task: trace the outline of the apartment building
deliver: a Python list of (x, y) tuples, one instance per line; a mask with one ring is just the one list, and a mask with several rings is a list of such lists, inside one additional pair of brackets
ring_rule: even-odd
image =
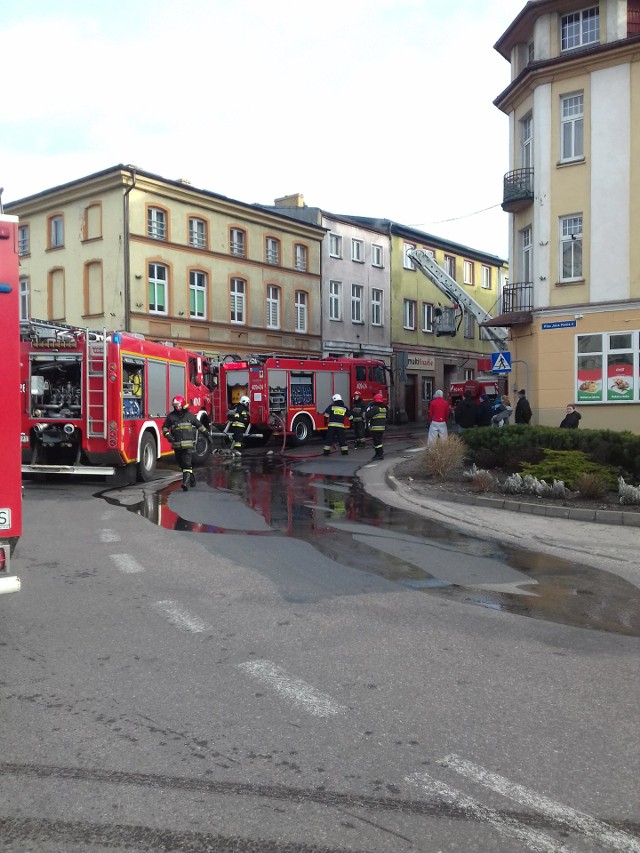
[(636, 238), (640, 231), (640, 0), (603, 0), (597, 3), (575, 0), (529, 0), (494, 46), (511, 65), (511, 82), (494, 102), (510, 119), (510, 170), (504, 178), (502, 208), (509, 213), (510, 282), (504, 293), (501, 322), (512, 326), (512, 357), (517, 364), (516, 383), (527, 387), (537, 423), (558, 426), (567, 403), (577, 403), (582, 413), (581, 427), (640, 431), (640, 242)]
[(5, 205), (6, 211), (19, 216), (21, 314), (97, 329), (124, 329), (157, 339), (179, 343), (218, 357), (264, 352), (317, 355), (322, 351), (320, 269), (324, 228), (191, 186), (187, 181), (166, 179), (130, 166), (119, 165)]

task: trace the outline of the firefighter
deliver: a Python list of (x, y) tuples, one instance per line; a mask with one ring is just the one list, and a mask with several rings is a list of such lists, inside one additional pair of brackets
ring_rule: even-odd
[(182, 471), (183, 478), (182, 485), (182, 490), (187, 491), (189, 486), (195, 486), (196, 482), (192, 467), (192, 455), (195, 442), (196, 430), (208, 437), (208, 431), (188, 409), (184, 396), (176, 395), (172, 401), (173, 410), (167, 416), (162, 427), (162, 433), (172, 446), (176, 460)]
[(329, 455), (334, 441), (339, 445), (342, 455), (348, 455), (348, 448), (346, 438), (346, 432), (345, 419), (352, 420), (352, 413), (344, 403), (340, 394), (334, 394), (331, 402), (324, 411), (324, 417), (327, 428), (323, 455)]
[(379, 392), (374, 395), (373, 401), (370, 403), (365, 412), (365, 419), (367, 428), (372, 436), (374, 450), (375, 452), (374, 459), (384, 459), (383, 444), (383, 438), (386, 427), (387, 415), (387, 410), (382, 393)]
[(351, 406), (351, 410), (353, 417), (352, 422), (355, 438), (355, 448), (363, 447), (365, 443), (365, 420), (364, 415), (366, 407), (359, 391), (356, 391), (353, 396)]
[(233, 409), (229, 410), (228, 417), (230, 427), (233, 437), (232, 454), (237, 457), (241, 456), (242, 449), (244, 444), (244, 435), (249, 422), (249, 410), (250, 400), (248, 396), (242, 396)]

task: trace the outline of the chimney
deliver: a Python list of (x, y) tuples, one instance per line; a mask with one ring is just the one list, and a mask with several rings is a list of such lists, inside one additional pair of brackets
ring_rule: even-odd
[(281, 208), (290, 207), (302, 208), (305, 207), (304, 198), (303, 194), (299, 193), (295, 193), (274, 199), (274, 205)]

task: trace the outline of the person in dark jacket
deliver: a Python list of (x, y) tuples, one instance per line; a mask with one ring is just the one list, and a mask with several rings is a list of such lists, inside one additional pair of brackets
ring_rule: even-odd
[(480, 396), (480, 402), (477, 406), (476, 416), (477, 418), (477, 426), (491, 426), (491, 419), (494, 413), (493, 406), (487, 394), (483, 392)]
[(185, 397), (178, 395), (172, 399), (173, 410), (167, 416), (162, 427), (162, 433), (172, 446), (176, 460), (182, 471), (183, 478), (182, 489), (187, 492), (189, 486), (194, 487), (196, 482), (192, 466), (192, 455), (197, 431), (209, 436), (206, 428), (192, 413), (188, 411)]
[(578, 412), (573, 404), (566, 405), (566, 413), (565, 417), (560, 424), (560, 428), (569, 428), (573, 429), (579, 427), (579, 422), (581, 419), (581, 414)]
[(234, 456), (241, 456), (244, 440), (245, 431), (249, 423), (249, 410), (250, 400), (248, 396), (242, 396), (233, 409), (229, 410), (227, 415), (233, 437), (232, 452)]
[(361, 396), (360, 392), (356, 391), (353, 396), (351, 404), (352, 419), (352, 423), (355, 439), (355, 448), (363, 447), (365, 443), (365, 420), (364, 415), (366, 406)]
[(473, 398), (471, 391), (467, 390), (463, 394), (463, 398), (457, 403), (454, 413), (454, 419), (459, 433), (464, 432), (465, 430), (476, 426), (477, 422), (477, 406)]
[(532, 417), (532, 411), (529, 403), (526, 397), (526, 391), (522, 388), (518, 393), (518, 398), (515, 409), (515, 424), (529, 424)]
[(374, 395), (373, 401), (367, 407), (365, 413), (365, 418), (367, 427), (372, 436), (374, 451), (374, 459), (384, 459), (383, 445), (384, 431), (385, 433), (387, 418), (387, 410), (382, 393), (379, 392)]
[(331, 402), (324, 411), (324, 416), (327, 427), (325, 443), (323, 450), (323, 455), (329, 455), (334, 442), (338, 444), (342, 455), (348, 455), (348, 447), (346, 437), (346, 432), (345, 419), (352, 421), (352, 413), (344, 403), (340, 394), (334, 394)]

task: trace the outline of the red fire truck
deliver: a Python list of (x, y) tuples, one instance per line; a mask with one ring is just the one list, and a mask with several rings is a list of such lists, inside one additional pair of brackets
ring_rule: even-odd
[(470, 391), (475, 401), (479, 402), (479, 396), (485, 392), (492, 401), (499, 395), (506, 393), (506, 381), (503, 379), (483, 379), (452, 383), (449, 389), (449, 401), (453, 409), (462, 398), (465, 391)]
[(314, 432), (326, 428), (323, 413), (333, 394), (339, 393), (348, 405), (355, 391), (359, 391), (365, 401), (371, 401), (375, 393), (381, 392), (388, 404), (387, 369), (383, 361), (366, 358), (300, 358), (287, 355), (266, 354), (253, 356), (243, 361), (222, 362), (215, 369), (215, 376), (204, 381), (213, 389), (213, 422), (220, 430), (225, 426), (227, 412), (243, 395), (250, 398), (250, 433), (262, 435), (265, 440), (271, 435), (284, 436), (299, 445), (306, 443)]
[[(202, 356), (171, 345), (145, 340), (143, 336), (122, 332), (98, 332), (49, 321), (31, 319), (20, 324), (21, 350), (22, 471), (26, 473), (51, 473), (120, 475), (124, 482), (151, 479), (158, 457), (172, 454), (172, 449), (161, 433), (161, 428), (174, 396), (178, 394), (186, 398), (194, 415), (210, 427), (211, 394), (204, 382), (207, 361)], [(209, 451), (207, 439), (197, 444), (196, 455), (203, 459)]]
[(18, 221), (17, 217), (0, 214), (0, 324), (3, 348), (3, 360), (0, 372), (0, 409), (3, 419), (2, 438), (0, 442), (0, 594), (20, 591), (20, 579), (11, 571), (11, 554), (22, 532), (22, 490), (20, 466), (20, 440), (19, 371), (19, 284)]

